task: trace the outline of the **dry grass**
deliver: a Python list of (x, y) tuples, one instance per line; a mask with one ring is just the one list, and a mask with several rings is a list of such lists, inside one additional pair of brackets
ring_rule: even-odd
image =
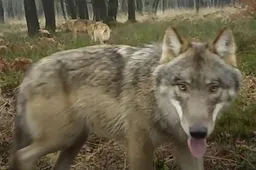
[[(192, 35), (201, 37), (207, 39), (214, 34), (217, 28), (226, 23), (233, 28), (238, 41), (239, 56), (243, 56), (239, 61), (240, 68), (243, 72), (244, 76), (244, 84), (237, 101), (224, 118), (220, 120), (219, 124), (208, 144), (209, 145), (205, 160), (206, 169), (217, 170), (227, 169), (228, 170), (255, 170), (256, 160), (256, 107), (255, 103), (256, 97), (256, 58), (255, 60), (256, 38), (255, 21), (251, 20), (247, 22), (243, 22), (239, 20), (244, 16), (248, 20), (247, 14), (240, 17), (242, 11), (247, 11), (239, 8), (228, 7), (223, 9), (202, 9), (199, 15), (194, 15), (194, 11), (182, 10), (167, 11), (163, 14), (159, 11), (156, 17), (152, 17), (146, 14), (142, 16), (138, 16), (138, 20), (146, 23), (127, 24), (114, 28), (110, 43), (117, 44), (121, 44), (138, 45), (152, 41), (157, 41), (161, 40), (166, 27), (171, 24), (180, 27), (183, 32), (187, 32)], [(60, 33), (55, 36), (57, 37), (49, 38), (31, 39), (26, 36), (26, 26), (24, 21), (19, 21), (15, 20), (9, 24), (1, 27), (4, 33), (3, 40), (0, 45), (6, 46), (6, 51), (0, 53), (0, 70), (5, 62), (7, 69), (0, 71), (0, 90), (1, 86), (4, 92), (0, 93), (0, 170), (7, 170), (7, 165), (15, 115), (15, 98), (16, 88), (24, 74), (24, 69), (28, 68), (22, 59), (26, 58), (34, 62), (45, 56), (57, 51), (89, 45), (89, 38), (83, 35), (78, 38), (78, 42), (72, 42), (70, 33)], [(73, 165), (73, 170), (123, 170), (129, 167), (126, 162), (125, 148), (121, 143), (98, 138), (92, 135), (77, 157)], [(171, 155), (171, 145), (166, 145), (161, 147), (156, 150), (155, 159), (157, 170), (168, 170), (176, 169), (175, 161)], [(56, 154), (51, 154), (42, 159), (38, 164), (38, 169), (45, 170), (50, 169), (55, 159)], [(126, 16), (119, 15), (117, 19), (121, 22), (126, 21)], [(41, 19), (40, 22), (42, 27), (45, 20)], [(230, 20), (222, 19), (229, 15)], [(232, 18), (231, 15), (238, 15), (239, 17)], [(61, 17), (56, 21), (61, 22)]]
[[(248, 9), (248, 7), (244, 8), (243, 8), (239, 6), (235, 7), (227, 6), (228, 7), (218, 8), (211, 7), (207, 8), (201, 8), (199, 13), (197, 14), (196, 14), (194, 9), (170, 9), (163, 12), (162, 11), (158, 11), (156, 15), (148, 13), (141, 14), (139, 13), (136, 14), (137, 18), (137, 21), (141, 22), (148, 21), (160, 21), (181, 20), (187, 20), (194, 21), (199, 19), (202, 20), (216, 19), (220, 19), (223, 21), (228, 21), (236, 19), (237, 20), (242, 19), (249, 16)], [(117, 17), (118, 22), (126, 22), (127, 18), (127, 15), (122, 14)]]
[(241, 0), (242, 3), (248, 6), (248, 8), (252, 13), (256, 13), (256, 1), (254, 0)]

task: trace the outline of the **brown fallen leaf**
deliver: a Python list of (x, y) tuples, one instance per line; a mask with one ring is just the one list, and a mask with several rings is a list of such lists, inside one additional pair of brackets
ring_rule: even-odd
[(21, 58), (16, 58), (15, 60), (11, 61), (10, 67), (16, 70), (17, 71), (26, 71), (31, 63), (33, 62), (31, 59), (23, 57), (19, 57)]
[(0, 48), (0, 55), (3, 55), (7, 53), (8, 49), (6, 45), (1, 45)]
[(8, 69), (8, 64), (9, 66), (8, 62), (1, 58), (0, 59), (0, 72), (6, 72)]

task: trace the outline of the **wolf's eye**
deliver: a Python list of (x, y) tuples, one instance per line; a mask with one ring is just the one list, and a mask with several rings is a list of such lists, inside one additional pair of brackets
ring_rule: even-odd
[(184, 84), (178, 84), (178, 87), (180, 91), (185, 92), (187, 91), (187, 86)]
[(220, 87), (217, 85), (212, 85), (211, 87), (210, 85), (209, 92), (214, 93), (216, 93), (219, 89)]

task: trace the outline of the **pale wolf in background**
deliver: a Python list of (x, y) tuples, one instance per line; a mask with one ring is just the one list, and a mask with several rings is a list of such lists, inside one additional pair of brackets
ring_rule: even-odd
[(31, 67), (19, 87), (19, 92), (17, 98), (17, 115), (15, 125), (13, 146), (10, 170), (32, 170), (35, 162), (42, 156), (56, 151), (60, 151), (53, 170), (69, 170), (72, 162), (87, 139), (89, 134), (94, 133), (99, 136), (119, 140), (125, 140), (127, 145), (128, 159), (131, 170), (153, 170), (153, 159), (154, 149), (163, 143), (173, 142), (173, 153), (181, 170), (204, 170), (203, 157), (206, 150), (206, 139), (213, 132), (216, 120), (222, 111), (230, 105), (237, 94), (241, 84), (242, 75), (236, 67), (236, 45), (231, 29), (224, 28), (213, 42), (191, 41), (187, 42), (182, 39), (174, 28), (168, 28), (164, 36), (163, 43), (141, 47), (135, 47), (123, 45), (98, 45), (55, 53), (40, 60)]
[(88, 33), (91, 38), (91, 41), (93, 38), (94, 42), (97, 42), (97, 40), (102, 44), (106, 43), (110, 38), (111, 30), (109, 26), (101, 21), (99, 21), (94, 24), (93, 24), (89, 27), (88, 28)]
[(110, 36), (111, 30), (107, 24), (103, 23), (103, 21), (98, 21), (96, 22), (91, 20), (81, 19), (78, 19), (74, 20), (69, 20), (64, 23), (63, 23), (58, 27), (62, 30), (67, 31), (67, 30), (72, 31), (73, 35), (73, 39), (76, 40), (77, 38), (77, 33), (80, 32), (87, 32), (91, 39), (91, 41), (97, 42), (98, 39), (101, 44), (102, 44), (106, 43), (109, 40)]

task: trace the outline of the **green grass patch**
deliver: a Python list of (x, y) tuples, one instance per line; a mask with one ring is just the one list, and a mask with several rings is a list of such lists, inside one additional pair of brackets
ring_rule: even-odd
[(244, 100), (241, 100), (241, 98), (238, 98), (233, 104), (231, 108), (224, 112), (221, 118), (218, 123), (218, 125), (215, 130), (215, 137), (218, 137), (220, 141), (223, 141), (224, 143), (229, 142), (227, 141), (233, 142), (234, 139), (243, 140), (249, 140), (253, 139), (253, 133), (256, 129), (256, 118), (255, 114), (256, 108), (256, 104), (254, 103), (246, 104)]

